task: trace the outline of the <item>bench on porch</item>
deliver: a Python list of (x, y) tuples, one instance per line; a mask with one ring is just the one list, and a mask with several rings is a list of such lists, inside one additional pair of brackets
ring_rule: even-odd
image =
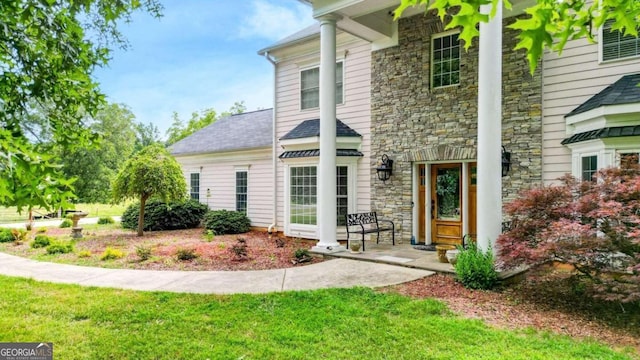
[[(377, 212), (368, 212), (364, 213), (354, 213), (345, 215), (346, 219), (347, 243), (347, 248), (349, 248), (350, 234), (362, 234), (362, 250), (365, 251), (365, 235), (375, 233), (377, 236), (377, 243), (379, 243), (380, 232), (388, 231), (392, 231), (392, 244), (395, 245), (395, 226), (393, 222), (389, 220), (377, 219)], [(380, 226), (380, 222), (391, 225)]]

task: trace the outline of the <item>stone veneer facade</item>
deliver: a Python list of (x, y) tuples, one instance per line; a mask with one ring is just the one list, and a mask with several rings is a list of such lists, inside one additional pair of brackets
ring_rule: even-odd
[[(372, 52), (371, 125), (372, 211), (376, 211), (384, 218), (394, 220), (397, 229), (396, 238), (406, 243), (412, 236), (413, 199), (412, 172), (413, 162), (447, 161), (476, 160), (477, 142), (477, 113), (478, 49), (477, 42), (468, 50), (461, 53), (460, 85), (443, 88), (431, 89), (430, 80), (431, 36), (445, 30), (437, 16), (419, 15), (399, 21), (399, 45)], [(507, 18), (504, 22), (503, 53), (503, 96), (502, 143), (511, 154), (511, 171), (503, 180), (503, 202), (513, 199), (520, 190), (542, 182), (542, 163), (541, 74), (539, 70), (531, 77), (524, 51), (512, 51), (517, 41), (514, 32), (505, 26), (514, 20)], [(394, 160), (393, 173), (389, 181), (383, 183), (377, 179), (375, 166), (384, 153)], [(478, 203), (478, 212), (482, 205)]]

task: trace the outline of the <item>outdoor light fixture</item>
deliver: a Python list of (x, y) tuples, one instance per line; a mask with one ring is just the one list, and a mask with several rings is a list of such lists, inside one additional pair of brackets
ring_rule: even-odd
[(385, 182), (389, 179), (392, 174), (393, 159), (391, 161), (385, 153), (382, 157), (380, 165), (376, 168), (377, 173), (378, 177), (381, 181)]
[(502, 146), (502, 154), (501, 158), (502, 158), (501, 162), (502, 166), (502, 177), (508, 176), (507, 175), (511, 166), (511, 153), (507, 151), (506, 150), (504, 146)]

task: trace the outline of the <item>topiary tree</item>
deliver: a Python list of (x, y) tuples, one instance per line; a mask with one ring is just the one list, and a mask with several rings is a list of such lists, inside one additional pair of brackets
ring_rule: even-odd
[(591, 286), (596, 297), (612, 301), (631, 302), (640, 300), (640, 169), (636, 165), (626, 168), (612, 168), (599, 171), (595, 181), (579, 182), (570, 177), (563, 178), (560, 185), (532, 189), (523, 193), (519, 198), (504, 207), (512, 219), (512, 227), (498, 238), (497, 245), (499, 257), (505, 267), (536, 264), (552, 260), (572, 265), (580, 279)]
[(180, 166), (174, 158), (160, 145), (155, 144), (143, 149), (127, 161), (112, 183), (113, 198), (116, 203), (128, 199), (140, 199), (140, 209), (138, 219), (138, 228), (137, 235), (142, 237), (144, 226), (144, 211), (146, 201), (153, 196), (169, 201), (184, 199), (187, 193), (187, 186)]

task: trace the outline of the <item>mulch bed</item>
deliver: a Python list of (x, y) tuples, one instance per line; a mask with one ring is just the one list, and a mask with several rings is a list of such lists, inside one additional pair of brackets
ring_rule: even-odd
[(615, 348), (628, 347), (635, 349), (636, 355), (640, 356), (640, 304), (622, 306), (590, 299), (591, 298), (570, 292), (571, 281), (568, 277), (555, 273), (536, 272), (518, 284), (491, 291), (470, 290), (465, 288), (450, 275), (437, 275), (383, 289), (383, 291), (393, 291), (415, 298), (434, 298), (445, 302), (453, 312), (465, 317), (481, 319), (487, 323), (498, 328), (517, 329), (531, 328), (565, 335), (576, 338), (591, 338), (609, 345)]

